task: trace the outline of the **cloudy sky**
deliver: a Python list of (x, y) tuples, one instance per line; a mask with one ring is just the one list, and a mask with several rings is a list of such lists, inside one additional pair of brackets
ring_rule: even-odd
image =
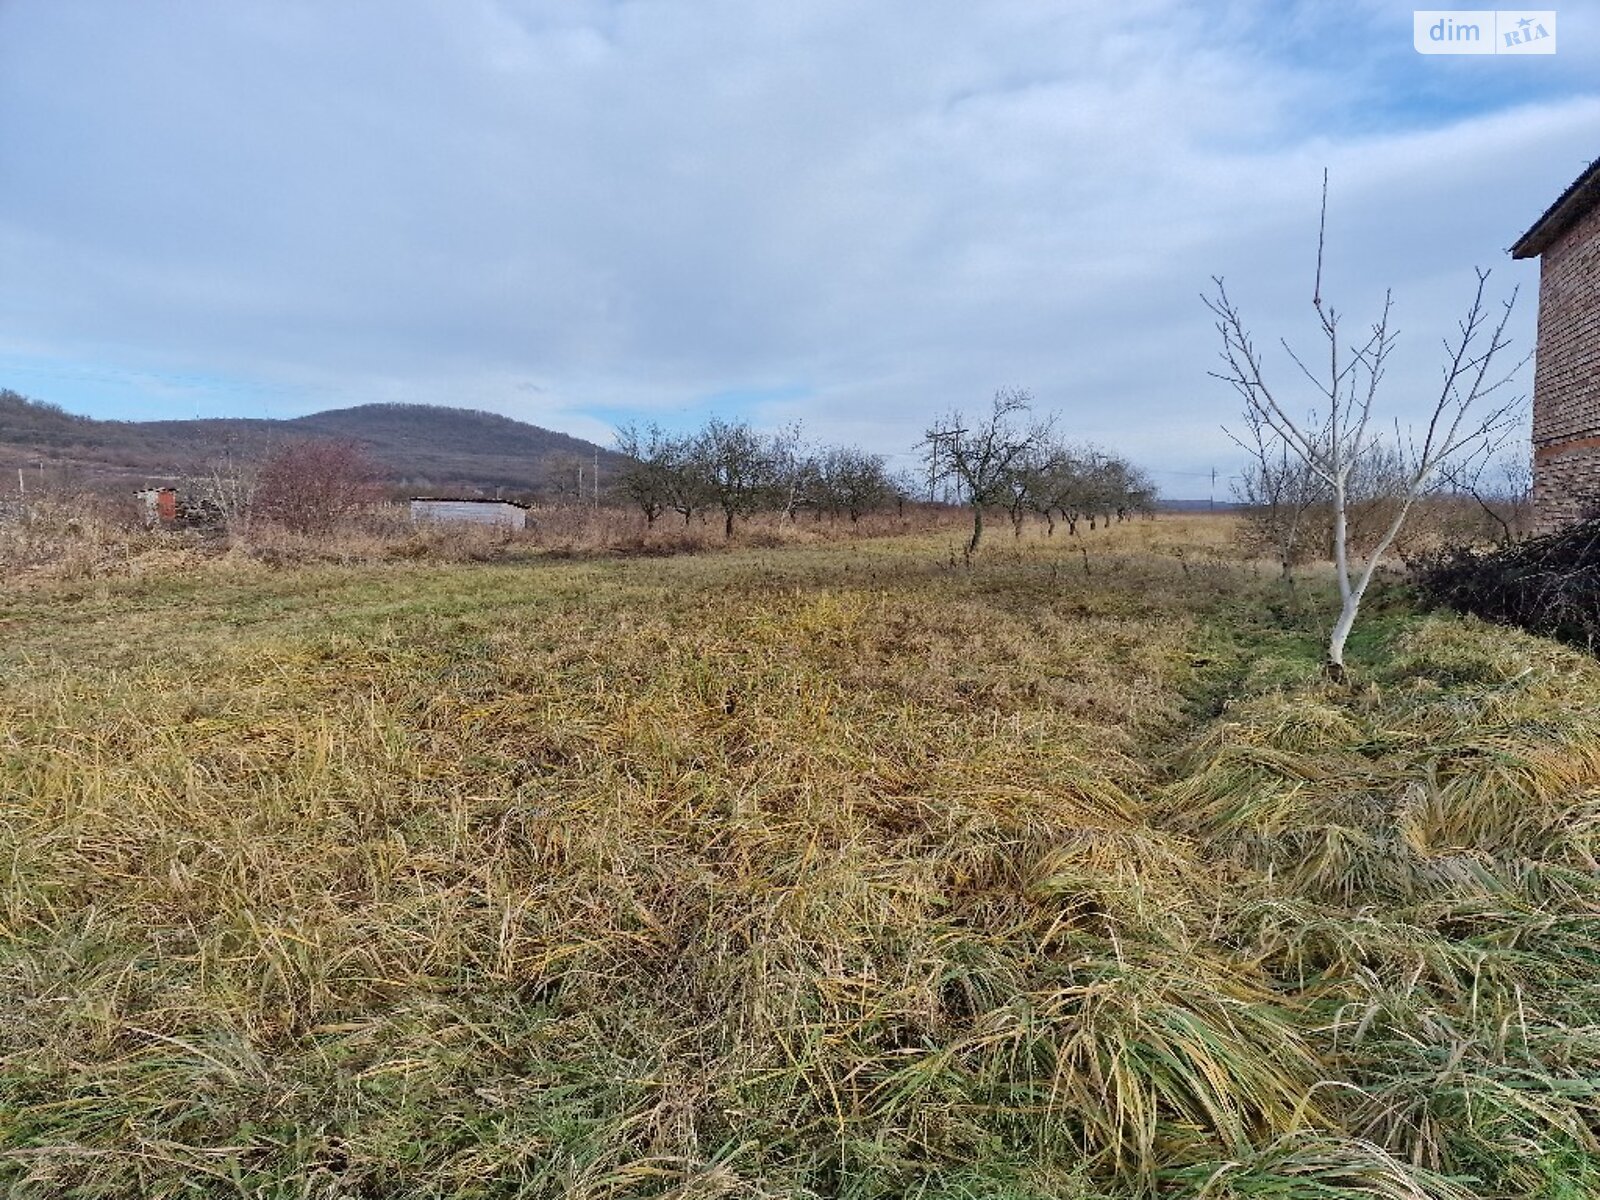
[(1511, 262), (1504, 250), (1600, 150), (1600, 4), (1560, 8), (1556, 56), (1419, 56), (1412, 48), (1412, 7), (1381, 0), (1072, 3), (1068, 0), (740, 0), (183, 0), (0, 0), (0, 385), (98, 417), (283, 416), (379, 400), (481, 407), (602, 441), (626, 418), (690, 425), (711, 411), (770, 424), (801, 418), (813, 437), (859, 442), (904, 464), (929, 417), (953, 406), (980, 407), (998, 386), (1024, 387), (1072, 433), (1132, 453), (1172, 496), (1203, 496), (1238, 463), (1221, 428), (1238, 404), (1208, 373), (1217, 346), (1199, 294), (1221, 273), (1263, 342), (1308, 339), (1320, 173), (1331, 170), (1328, 293), (1358, 321), (1393, 288), (1400, 335), (1388, 400), (1402, 417), (1422, 404), (1477, 265), (1491, 266), (1500, 296), (1520, 285), (1519, 349), (1531, 345), (1537, 265)]

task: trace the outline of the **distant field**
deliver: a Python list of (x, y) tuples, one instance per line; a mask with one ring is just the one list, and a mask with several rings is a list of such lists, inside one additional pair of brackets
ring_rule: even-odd
[(1231, 553), (1228, 517), (1166, 516), (1076, 538), (993, 534), (969, 568), (944, 534), (671, 558), (279, 569), (226, 559), (136, 578), (44, 582), (0, 596), (0, 1194), (17, 1197), (978, 1197), (1567, 1198), (1600, 1193), (1600, 663), (1536, 639), (1411, 610), (1400, 592), (1376, 596), (1353, 651), (1354, 687), (1320, 681), (1317, 585), (1290, 594)]

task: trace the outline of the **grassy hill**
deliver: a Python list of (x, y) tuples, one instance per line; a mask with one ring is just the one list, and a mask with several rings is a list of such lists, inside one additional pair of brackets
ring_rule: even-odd
[(274, 443), (293, 438), (348, 438), (362, 443), (386, 469), (390, 482), (417, 489), (533, 491), (546, 486), (553, 471), (566, 471), (569, 460), (591, 461), (598, 451), (603, 471), (619, 461), (612, 452), (573, 437), (491, 413), (427, 405), (377, 404), (322, 412), (285, 420), (235, 418), (138, 422), (95, 420), (27, 399), (14, 392), (0, 390), (0, 466), (12, 480), (17, 466), (35, 470), (44, 459), (46, 478), (73, 486), (121, 488), (171, 480), (225, 454), (263, 455)]
[(1320, 680), (1318, 584), (1285, 593), (1227, 556), (1226, 523), (1164, 516), (1079, 539), (1008, 538), (959, 566), (943, 536), (621, 561), (281, 570), (237, 560), (0, 592), (0, 990), (0, 1191), (16, 1197), (759, 1197), (1300, 1200), (1575, 1200), (1600, 1194), (1600, 717), (1600, 665), (1548, 642), (1374, 597), (1351, 656), (1356, 687)]

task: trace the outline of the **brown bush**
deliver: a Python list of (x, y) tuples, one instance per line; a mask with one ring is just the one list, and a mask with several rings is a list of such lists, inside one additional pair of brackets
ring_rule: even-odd
[(0, 583), (14, 583), (33, 578), (58, 579), (90, 579), (132, 572), (135, 563), (155, 550), (188, 554), (196, 548), (196, 539), (186, 534), (144, 528), (130, 499), (89, 494), (63, 494), (9, 501), (0, 506)]
[(256, 484), (254, 515), (297, 534), (328, 534), (343, 522), (376, 502), (378, 468), (358, 443), (348, 440), (310, 440), (286, 444), (271, 454), (262, 466)]

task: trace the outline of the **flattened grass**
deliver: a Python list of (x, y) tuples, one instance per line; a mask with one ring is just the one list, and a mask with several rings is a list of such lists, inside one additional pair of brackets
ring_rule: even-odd
[(1595, 756), (1586, 704), (1600, 671), (1536, 641), (1395, 613), (1368, 692), (1333, 692), (1305, 678), (1315, 631), (1197, 522), (1159, 521), (1086, 537), (1090, 569), (1065, 536), (996, 543), (969, 571), (937, 536), (844, 546), (617, 563), (269, 570), (225, 564), (191, 575), (37, 590), (5, 599), (0, 768), (0, 1183), (17, 1196), (1083, 1196), (1351, 1197), (1578, 1196), (1593, 1181), (1596, 1077)]
[(1312, 1042), (1338, 1088), (1328, 1096), (1343, 1128), (1426, 1168), (1465, 1179), (1478, 1196), (1580, 1196), (1599, 1188), (1600, 1062), (1594, 1055), (1600, 1012), (1600, 876), (1594, 859), (1594, 811), (1600, 791), (1600, 665), (1546, 642), (1463, 623), (1429, 620), (1403, 634), (1357, 698), (1323, 692), (1269, 695), (1248, 702), (1194, 744), (1186, 777), (1162, 790), (1164, 822), (1195, 834), (1202, 857), (1244, 870), (1250, 897), (1231, 910), (1232, 941), (1248, 949), (1309, 1016)]

